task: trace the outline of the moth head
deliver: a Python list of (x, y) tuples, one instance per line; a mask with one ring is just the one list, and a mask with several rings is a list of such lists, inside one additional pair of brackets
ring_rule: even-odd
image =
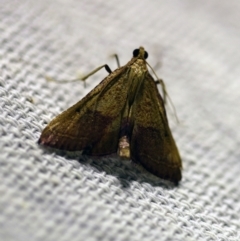
[(144, 49), (143, 47), (138, 48), (140, 49), (135, 49), (133, 52), (133, 57), (144, 58), (142, 59), (147, 59), (148, 55), (148, 54)]

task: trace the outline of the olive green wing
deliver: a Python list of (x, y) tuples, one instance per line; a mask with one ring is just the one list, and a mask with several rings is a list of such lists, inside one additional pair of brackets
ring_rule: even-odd
[(170, 180), (176, 183), (181, 180), (181, 159), (176, 145), (170, 130), (169, 127), (164, 104), (156, 85), (150, 74), (148, 74), (138, 93), (132, 107), (132, 114), (133, 128), (131, 140), (131, 156), (134, 161), (142, 164), (142, 166), (152, 173), (162, 178)]
[(121, 114), (127, 98), (127, 77), (124, 70), (125, 66), (116, 70), (109, 75), (87, 95), (77, 103), (53, 119), (43, 131), (39, 139), (39, 143), (48, 146), (59, 149), (71, 151), (78, 151), (83, 150), (91, 155), (106, 155), (117, 151), (119, 131), (122, 116)]

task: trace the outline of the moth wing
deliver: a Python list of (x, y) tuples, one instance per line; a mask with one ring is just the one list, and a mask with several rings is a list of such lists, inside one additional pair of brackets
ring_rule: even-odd
[(131, 156), (133, 161), (141, 163), (144, 168), (159, 177), (170, 180), (176, 183), (181, 180), (181, 159), (176, 145), (170, 130), (163, 101), (157, 88), (156, 84), (150, 74), (147, 74), (146, 78), (136, 96), (136, 99), (132, 107), (133, 125), (133, 130), (131, 140)]
[(43, 131), (39, 139), (39, 143), (45, 145), (55, 148), (71, 151), (77, 151), (84, 150), (91, 155), (104, 155), (116, 152), (118, 143), (119, 130), (121, 122), (121, 112), (126, 101), (127, 92), (127, 88), (125, 88), (127, 79), (122, 67), (116, 70), (108, 76), (87, 95), (77, 103), (53, 119)]

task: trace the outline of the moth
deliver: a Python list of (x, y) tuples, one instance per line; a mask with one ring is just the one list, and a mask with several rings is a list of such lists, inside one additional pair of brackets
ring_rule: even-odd
[(148, 54), (142, 46), (138, 49), (134, 50), (132, 59), (125, 65), (112, 72), (108, 65), (104, 65), (109, 74), (91, 91), (81, 100), (52, 120), (42, 132), (38, 142), (40, 144), (59, 149), (70, 151), (78, 151), (83, 150), (84, 154), (95, 156), (101, 156), (116, 153), (121, 157), (129, 159), (136, 163), (141, 164), (144, 168), (158, 177), (178, 183), (181, 179), (181, 169), (182, 167), (180, 155), (169, 127), (164, 100), (159, 93), (156, 82), (150, 74), (148, 70), (146, 61)]

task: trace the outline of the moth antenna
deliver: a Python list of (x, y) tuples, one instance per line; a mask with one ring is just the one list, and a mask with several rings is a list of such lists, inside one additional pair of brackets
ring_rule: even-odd
[(167, 103), (166, 98), (167, 97), (173, 110), (175, 118), (176, 118), (177, 123), (180, 123), (179, 119), (177, 115), (176, 109), (173, 103), (173, 102), (170, 97), (167, 91), (166, 92), (166, 87), (164, 81), (161, 79), (159, 79), (155, 81), (157, 83), (155, 84), (160, 84), (162, 85), (162, 89), (164, 93), (165, 98), (164, 103)]
[(165, 84), (163, 80), (159, 78), (158, 77), (153, 68), (149, 65), (147, 61), (146, 62), (147, 64), (157, 79), (155, 82), (157, 84), (161, 84), (163, 93), (163, 100), (165, 105), (167, 102), (167, 97), (169, 101), (173, 111), (174, 115), (176, 119), (177, 123), (180, 123), (179, 119), (177, 115), (176, 109), (166, 89), (166, 88)]

